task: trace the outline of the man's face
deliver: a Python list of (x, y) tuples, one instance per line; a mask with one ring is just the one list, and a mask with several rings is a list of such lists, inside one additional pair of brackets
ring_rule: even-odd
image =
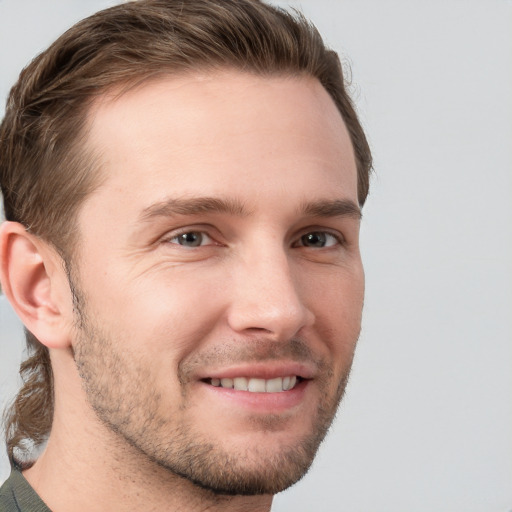
[(334, 415), (346, 383), (360, 326), (364, 280), (358, 244), (359, 225), (355, 160), (346, 128), (331, 98), (315, 79), (292, 77), (261, 77), (234, 72), (159, 79), (117, 97), (104, 98), (91, 109), (89, 145), (100, 155), (105, 181), (85, 202), (79, 214), (80, 254), (72, 270), (81, 315), (76, 324), (75, 357), (89, 400), (102, 424), (154, 462), (204, 487), (223, 493), (241, 494), (274, 493), (292, 484), (305, 473)]

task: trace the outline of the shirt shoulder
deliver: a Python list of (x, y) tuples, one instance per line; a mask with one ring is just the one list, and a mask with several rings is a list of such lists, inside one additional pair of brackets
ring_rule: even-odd
[(51, 512), (35, 491), (21, 473), (17, 470), (13, 469), (10, 476), (0, 488), (0, 512)]

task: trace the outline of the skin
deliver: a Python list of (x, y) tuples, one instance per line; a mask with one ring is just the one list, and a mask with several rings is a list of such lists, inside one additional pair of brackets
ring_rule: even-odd
[[(4, 259), (35, 260), (21, 255), (28, 246), (44, 262), (45, 282), (32, 291), (33, 302), (51, 304), (53, 322), (25, 319), (50, 348), (55, 377), (56, 406), (53, 429), (46, 450), (24, 475), (53, 510), (208, 510), (269, 511), (273, 494), (291, 485), (307, 470), (342, 397), (360, 328), (364, 281), (358, 242), (360, 224), (354, 155), (345, 125), (329, 95), (315, 79), (304, 77), (263, 77), (226, 70), (214, 74), (161, 78), (119, 95), (104, 95), (89, 113), (89, 147), (100, 156), (103, 184), (86, 199), (79, 213), (79, 254), (71, 263), (70, 283), (52, 250), (15, 227), (3, 227)], [(253, 393), (211, 386), (211, 378), (246, 376), (267, 379), (294, 375), (301, 377), (295, 389), (276, 393)]]

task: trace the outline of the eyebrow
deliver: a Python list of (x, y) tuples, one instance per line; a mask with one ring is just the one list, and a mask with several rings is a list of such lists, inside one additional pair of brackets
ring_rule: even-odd
[(356, 203), (351, 200), (343, 199), (338, 200), (321, 200), (303, 204), (301, 211), (305, 216), (320, 217), (350, 217), (359, 220), (362, 218), (362, 213), (360, 208)]
[[(178, 215), (198, 215), (209, 213), (228, 214), (243, 217), (250, 215), (250, 213), (242, 202), (236, 199), (230, 198), (199, 197), (197, 198), (170, 198), (152, 205), (144, 209), (140, 216), (141, 222), (147, 222), (156, 217), (170, 217)], [(310, 202), (304, 202), (302, 206), (297, 212), (301, 215), (312, 217), (350, 217), (360, 221), (362, 215), (361, 210), (355, 202), (345, 199), (340, 199), (336, 200), (321, 200)]]
[(152, 205), (144, 209), (141, 214), (140, 218), (143, 223), (157, 217), (168, 217), (178, 215), (198, 215), (208, 213), (225, 213), (237, 216), (248, 216), (248, 212), (242, 202), (235, 199), (225, 199), (210, 197), (189, 198), (191, 199), (175, 198), (170, 198)]

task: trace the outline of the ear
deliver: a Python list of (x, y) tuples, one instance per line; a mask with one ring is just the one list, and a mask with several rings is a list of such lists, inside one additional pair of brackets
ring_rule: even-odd
[(27, 329), (43, 344), (49, 348), (65, 348), (71, 345), (72, 303), (70, 290), (62, 259), (51, 246), (37, 237), (27, 232), (24, 226), (16, 222), (6, 221), (0, 227), (0, 280), (3, 291)]

